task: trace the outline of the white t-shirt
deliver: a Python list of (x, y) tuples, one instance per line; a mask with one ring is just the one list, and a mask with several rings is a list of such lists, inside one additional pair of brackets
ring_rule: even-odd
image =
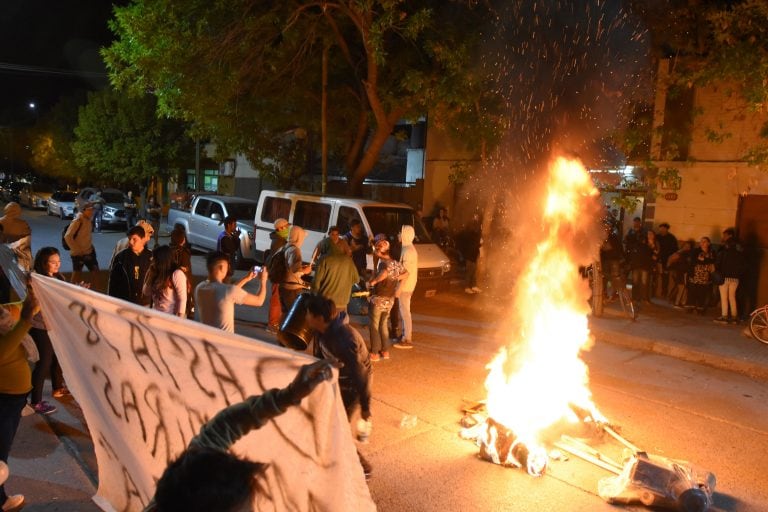
[(199, 321), (205, 324), (219, 328), (225, 331), (234, 333), (235, 319), (235, 304), (243, 304), (248, 294), (243, 289), (233, 285), (215, 282), (206, 281), (199, 283), (195, 290), (196, 314)]

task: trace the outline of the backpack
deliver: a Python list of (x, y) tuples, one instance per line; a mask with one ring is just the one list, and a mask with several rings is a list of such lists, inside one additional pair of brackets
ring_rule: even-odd
[[(75, 222), (74, 219), (72, 222), (66, 225), (61, 234), (61, 243), (63, 248), (69, 252), (70, 248), (65, 239), (65, 235), (71, 224)], [(81, 227), (82, 227), (82, 223), (81, 223), (73, 235), (74, 240), (77, 236)]]
[(282, 283), (287, 278), (288, 271), (284, 248), (287, 246), (283, 246), (268, 257), (266, 263), (269, 280), (276, 284)]

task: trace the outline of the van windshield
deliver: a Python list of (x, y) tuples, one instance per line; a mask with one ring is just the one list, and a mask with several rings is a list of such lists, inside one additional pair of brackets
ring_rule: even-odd
[(425, 228), (420, 220), (416, 218), (413, 210), (408, 208), (388, 207), (369, 207), (362, 207), (370, 225), (372, 232), (372, 236), (382, 233), (386, 234), (391, 240), (395, 240), (403, 225), (413, 225), (415, 232), (414, 244), (423, 244), (432, 242)]

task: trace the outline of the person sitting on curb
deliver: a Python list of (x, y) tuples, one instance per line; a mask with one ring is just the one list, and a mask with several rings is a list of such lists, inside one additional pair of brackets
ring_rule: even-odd
[(174, 461), (170, 463), (157, 483), (155, 496), (143, 512), (210, 512), (238, 512), (254, 510), (255, 503), (263, 499), (268, 501), (269, 497), (259, 492), (262, 487), (258, 482), (264, 478), (265, 464), (240, 458), (229, 452), (229, 448), (238, 440), (253, 430), (259, 429), (273, 418), (283, 414), (291, 405), (297, 406), (323, 381), (331, 380), (333, 364), (325, 359), (301, 367), (295, 378), (286, 388), (269, 390), (258, 396), (252, 396), (219, 412), (214, 418), (202, 426), (198, 434), (191, 440), (187, 449)]

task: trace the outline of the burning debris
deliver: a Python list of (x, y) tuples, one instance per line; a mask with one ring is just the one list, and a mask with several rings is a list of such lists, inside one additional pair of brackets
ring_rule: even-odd
[[(618, 434), (593, 404), (588, 384), (588, 369), (579, 356), (592, 343), (587, 320), (589, 291), (578, 275), (578, 266), (594, 259), (599, 243), (598, 216), (601, 209), (596, 199), (599, 194), (580, 162), (559, 158), (551, 166), (542, 219), (542, 239), (533, 244), (535, 251), (518, 281), (512, 332), (516, 333), (509, 346), (503, 347), (488, 366), (489, 372), (485, 385), (488, 392), (487, 400), (465, 409), (461, 437), (477, 442), (480, 457), (500, 465), (524, 468), (530, 476), (543, 476), (551, 460), (566, 460), (560, 453), (565, 452), (611, 472), (614, 476), (601, 479), (598, 486), (600, 497), (611, 503), (634, 503), (671, 508), (685, 512), (702, 512), (711, 506), (715, 480), (712, 474), (695, 470), (686, 463), (647, 454)], [(556, 442), (546, 443), (543, 439), (553, 437), (553, 430), (567, 423), (586, 427), (592, 435), (608, 435), (623, 446), (625, 453), (620, 463), (578, 439), (563, 434)], [(544, 444), (552, 444), (559, 454), (548, 457)], [(557, 379), (541, 378), (556, 373)]]

